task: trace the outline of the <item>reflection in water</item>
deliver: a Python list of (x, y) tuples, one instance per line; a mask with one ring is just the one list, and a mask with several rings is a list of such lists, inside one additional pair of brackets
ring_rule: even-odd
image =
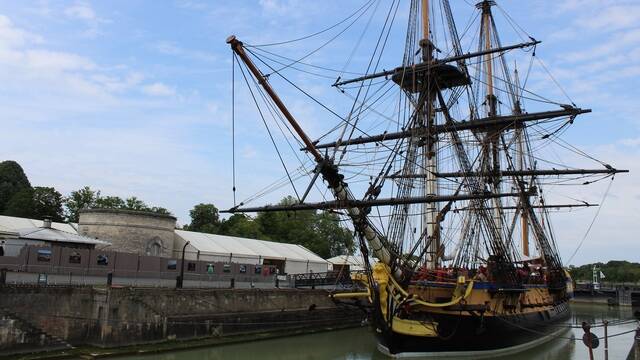
[[(269, 340), (250, 342), (239, 344), (176, 352), (123, 358), (129, 360), (148, 360), (152, 359), (169, 360), (246, 360), (252, 359), (269, 360), (351, 360), (386, 359), (386, 357), (377, 351), (373, 336), (368, 328), (353, 329)], [(583, 332), (579, 327), (560, 334), (557, 339), (509, 358), (528, 360), (588, 359), (588, 352), (581, 340)], [(584, 321), (592, 323), (600, 323), (605, 320), (631, 319), (632, 315), (630, 308), (615, 308), (599, 305), (572, 304), (573, 316), (570, 324), (579, 325)], [(625, 359), (633, 342), (633, 333), (609, 338), (609, 359)], [(610, 335), (633, 329), (637, 326), (632, 323), (609, 328)], [(604, 358), (603, 340), (601, 346), (594, 350), (595, 358)], [(600, 338), (604, 333), (601, 327), (592, 330)]]

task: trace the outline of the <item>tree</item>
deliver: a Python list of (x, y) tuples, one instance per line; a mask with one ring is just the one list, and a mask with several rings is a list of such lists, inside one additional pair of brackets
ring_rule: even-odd
[(355, 250), (355, 244), (353, 235), (351, 231), (341, 226), (339, 217), (335, 213), (327, 212), (321, 212), (317, 215), (316, 222), (316, 228), (321, 238), (327, 242), (328, 250), (328, 256), (325, 258), (346, 254), (353, 254)]
[(71, 192), (69, 196), (64, 199), (64, 203), (66, 210), (67, 222), (79, 222), (79, 211), (82, 209), (95, 207), (97, 201), (101, 199), (99, 190), (94, 191), (88, 186), (86, 186), (81, 189)]
[(75, 222), (79, 221), (79, 210), (87, 208), (112, 209), (119, 209), (139, 211), (146, 211), (166, 215), (171, 215), (170, 211), (162, 207), (149, 207), (145, 202), (134, 196), (124, 199), (117, 196), (101, 196), (101, 190), (92, 190), (88, 185), (81, 189), (73, 192), (65, 199), (65, 206), (67, 210), (67, 217), (68, 221)]
[(124, 209), (140, 211), (149, 211), (150, 209), (143, 201), (134, 196), (133, 196), (126, 199), (125, 198), (125, 202)]
[(234, 214), (228, 219), (221, 222), (218, 233), (224, 235), (257, 239), (266, 239), (260, 228), (260, 225), (255, 220), (244, 214)]
[[(339, 218), (334, 214), (327, 212), (319, 212), (312, 210), (277, 212), (267, 212), (259, 213), (256, 219), (265, 237), (275, 241), (302, 245), (322, 257), (326, 258), (347, 253), (352, 253), (355, 248), (353, 237), (350, 231), (339, 224)], [(290, 196), (281, 200), (280, 205), (289, 205), (297, 203), (297, 199)]]
[(117, 209), (121, 209), (126, 207), (125, 202), (123, 199), (117, 196), (107, 196), (103, 197), (98, 197), (95, 202), (93, 206), (96, 208), (104, 208)]
[(577, 280), (592, 281), (593, 267), (595, 264), (600, 272), (605, 273), (604, 281), (619, 282), (636, 282), (640, 281), (640, 264), (626, 261), (613, 260), (606, 263), (599, 262), (597, 263), (583, 265), (578, 267), (570, 266), (569, 270), (573, 279)]
[(32, 217), (38, 219), (43, 219), (47, 217), (51, 218), (51, 220), (60, 222), (64, 221), (63, 202), (63, 198), (61, 194), (52, 187), (36, 187), (33, 190), (32, 205), (33, 210)]
[(21, 190), (12, 197), (8, 203), (5, 212), (6, 215), (19, 217), (40, 219), (49, 218), (54, 221), (64, 221), (63, 204), (63, 198), (61, 194), (52, 187), (35, 187), (34, 189), (29, 188)]
[(0, 213), (4, 213), (8, 203), (14, 195), (23, 190), (31, 188), (31, 185), (21, 166), (16, 161), (4, 161), (0, 163)]
[(200, 203), (193, 208), (190, 212), (191, 222), (186, 228), (191, 231), (210, 233), (217, 233), (220, 226), (220, 222), (218, 210), (213, 204)]
[(33, 208), (33, 189), (29, 187), (30, 188), (25, 188), (15, 193), (7, 203), (4, 212), (5, 215), (26, 218), (32, 217), (34, 211)]
[(158, 214), (163, 215), (172, 215), (172, 214), (168, 209), (161, 207), (154, 207), (156, 206), (149, 208), (148, 211)]

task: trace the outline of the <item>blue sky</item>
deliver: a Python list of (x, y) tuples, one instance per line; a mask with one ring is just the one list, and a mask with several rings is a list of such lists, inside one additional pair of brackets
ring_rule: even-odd
[[(213, 202), (220, 208), (232, 206), (230, 112), (231, 53), (224, 41), (230, 33), (249, 43), (257, 44), (290, 39), (328, 27), (363, 5), (364, 1), (323, 1), (271, 0), (249, 1), (0, 1), (0, 158), (20, 161), (34, 185), (54, 186), (63, 194), (86, 185), (122, 197), (136, 195), (150, 204), (169, 208), (183, 223), (188, 221), (188, 210), (198, 202)], [(585, 116), (565, 134), (571, 143), (618, 167), (632, 169), (632, 174), (617, 177), (592, 231), (573, 263), (583, 263), (599, 259), (640, 260), (635, 234), (640, 230), (640, 193), (634, 172), (640, 171), (639, 91), (640, 69), (640, 3), (625, 0), (507, 1), (498, 2), (520, 26), (542, 43), (537, 52), (577, 105), (593, 108), (594, 113)], [(256, 113), (250, 110), (248, 94), (239, 89), (237, 134), (238, 198), (245, 198), (283, 174)], [(274, 85), (314, 138), (335, 122), (294, 91), (274, 79)], [(572, 252), (596, 212), (591, 209), (560, 216), (555, 226), (563, 256)], [(321, 66), (341, 68), (365, 25), (364, 19), (351, 31), (306, 61)], [(342, 110), (347, 103), (330, 86), (333, 80), (292, 75), (311, 93)], [(401, 24), (392, 34), (381, 67), (390, 68), (399, 64), (403, 41)], [(368, 33), (346, 71), (360, 71), (366, 64), (365, 51), (372, 46), (374, 36)], [(295, 57), (319, 44), (311, 40), (273, 49), (286, 56)], [(531, 86), (558, 99), (564, 98), (557, 88), (534, 72)], [(461, 28), (472, 10), (471, 1), (451, 0)], [(597, 184), (588, 190), (579, 189), (573, 195), (599, 203), (606, 184)], [(380, 28), (387, 5), (382, 1), (378, 15), (372, 18), (370, 28)], [(510, 27), (502, 39), (504, 44), (521, 41)], [(397, 23), (406, 18), (407, 1), (400, 6)]]

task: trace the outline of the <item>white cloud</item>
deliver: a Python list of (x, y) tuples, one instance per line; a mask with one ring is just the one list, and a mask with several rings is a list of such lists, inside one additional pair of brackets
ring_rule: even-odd
[(191, 10), (195, 10), (199, 11), (207, 9), (207, 3), (198, 1), (188, 0), (179, 0), (177, 1), (176, 2), (176, 6), (180, 8)]
[(249, 145), (247, 145), (243, 147), (242, 153), (242, 157), (246, 159), (252, 159), (256, 157), (257, 153), (256, 149)]
[(153, 47), (160, 53), (166, 55), (170, 55), (189, 59), (208, 62), (213, 62), (218, 58), (214, 55), (206, 52), (187, 49), (178, 46), (174, 43), (166, 41), (162, 41), (157, 43)]
[(638, 138), (629, 138), (620, 140), (619, 143), (626, 146), (633, 147), (640, 147), (640, 137), (636, 137)]
[(596, 30), (605, 30), (609, 31), (637, 26), (640, 21), (640, 6), (636, 5), (617, 5), (613, 6), (600, 8), (597, 15), (589, 19), (589, 21), (579, 22), (585, 27)]
[(176, 94), (175, 89), (164, 84), (159, 82), (155, 82), (155, 83), (147, 85), (142, 87), (142, 91), (146, 94), (152, 96), (172, 96)]
[(110, 21), (101, 17), (99, 17), (93, 8), (88, 2), (82, 1), (76, 1), (74, 4), (64, 9), (64, 14), (70, 19), (82, 21), (86, 24), (87, 28), (81, 35), (85, 37), (93, 38), (101, 34), (100, 27), (101, 24), (109, 23)]
[(24, 54), (24, 58), (26, 65), (35, 70), (58, 71), (66, 71), (71, 70), (75, 71), (88, 70), (92, 70), (96, 68), (96, 65), (90, 60), (84, 57), (75, 54), (46, 50), (27, 50)]
[(133, 72), (128, 74), (124, 77), (115, 76), (111, 76), (103, 74), (96, 74), (91, 77), (91, 79), (105, 87), (108, 91), (119, 92), (127, 90), (141, 83), (144, 77), (141, 73)]
[(42, 38), (40, 36), (33, 34), (21, 29), (15, 27), (11, 19), (4, 15), (0, 15), (0, 49), (10, 47), (17, 46), (21, 46), (27, 43), (38, 43), (42, 42)]
[(10, 95), (10, 90), (21, 92), (25, 89), (30, 89), (31, 102), (37, 101), (44, 102), (50, 101), (58, 106), (65, 104), (75, 108), (70, 101), (51, 100), (54, 98), (70, 99), (76, 97), (90, 97), (76, 103), (88, 104), (106, 100), (111, 101), (110, 97), (112, 93), (129, 89), (141, 82), (143, 77), (141, 73), (129, 71), (126, 67), (118, 66), (107, 68), (100, 66), (88, 57), (71, 52), (52, 50), (44, 47), (45, 43), (42, 36), (31, 33), (18, 27), (6, 16), (0, 14), (0, 62), (4, 71), (0, 73), (0, 79)]
[(65, 15), (69, 17), (86, 21), (94, 21), (99, 20), (95, 12), (91, 6), (87, 2), (78, 1), (73, 5), (69, 7), (64, 10)]

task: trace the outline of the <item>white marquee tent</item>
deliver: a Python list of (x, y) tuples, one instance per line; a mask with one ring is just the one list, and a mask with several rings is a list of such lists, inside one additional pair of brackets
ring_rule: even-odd
[(279, 262), (284, 264), (284, 273), (293, 274), (311, 272), (328, 272), (328, 262), (303, 246), (295, 244), (290, 244), (220, 235), (176, 230), (176, 249), (181, 249), (185, 242), (189, 242), (185, 252), (185, 257), (191, 259), (210, 260), (208, 261), (238, 262), (254, 264), (263, 264), (267, 263), (274, 264)]

